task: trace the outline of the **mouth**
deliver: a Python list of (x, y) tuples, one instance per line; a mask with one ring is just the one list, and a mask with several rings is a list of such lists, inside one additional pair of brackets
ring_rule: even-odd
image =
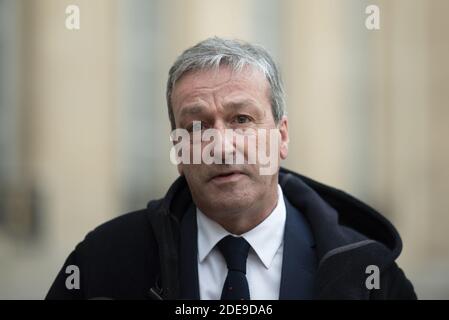
[(217, 174), (212, 176), (213, 177), (209, 180), (217, 183), (221, 183), (234, 182), (238, 180), (245, 175), (244, 173), (238, 170), (231, 170), (233, 171), (228, 171)]

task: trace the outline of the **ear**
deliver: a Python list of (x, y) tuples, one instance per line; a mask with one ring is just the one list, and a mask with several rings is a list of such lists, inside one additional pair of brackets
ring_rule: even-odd
[(283, 161), (287, 158), (288, 152), (289, 134), (288, 136), (288, 120), (286, 116), (283, 116), (278, 125), (280, 134), (280, 150), (279, 148), (280, 153), (280, 157)]

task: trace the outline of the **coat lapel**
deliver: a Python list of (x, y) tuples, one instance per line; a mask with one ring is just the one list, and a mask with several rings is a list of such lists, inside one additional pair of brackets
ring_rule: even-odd
[(315, 277), (317, 265), (317, 259), (314, 247), (314, 242), (313, 237), (307, 222), (303, 215), (284, 198), (286, 206), (286, 221), (284, 239), (280, 294), (279, 299), (282, 300), (305, 299), (313, 299), (315, 294)]
[(181, 265), (180, 270), (181, 294), (181, 299), (199, 300), (200, 298), (199, 290), (198, 269), (197, 238), (197, 232), (196, 211), (195, 206), (191, 205), (182, 220), (181, 225), (180, 248), (180, 261)]

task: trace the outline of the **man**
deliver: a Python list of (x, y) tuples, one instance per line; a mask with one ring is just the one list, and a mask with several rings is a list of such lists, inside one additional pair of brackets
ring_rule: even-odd
[[(276, 66), (269, 54), (262, 48), (238, 41), (210, 38), (182, 53), (170, 70), (167, 88), (167, 103), (172, 128), (186, 132), (189, 139), (210, 130), (218, 134), (212, 139), (188, 141), (186, 150), (203, 151), (201, 161), (192, 161), (196, 155), (190, 155), (177, 163), (180, 176), (172, 185), (163, 199), (150, 202), (146, 209), (124, 215), (104, 224), (88, 234), (70, 255), (47, 295), (47, 299), (87, 299), (105, 297), (116, 299), (220, 299), (229, 300), (252, 299), (416, 299), (413, 287), (395, 261), (401, 250), (401, 240), (396, 230), (382, 215), (349, 195), (278, 166), (278, 160), (287, 158), (289, 137), (282, 82)], [(270, 174), (263, 174), (261, 158), (241, 163), (232, 162), (238, 153), (247, 161), (255, 150), (257, 155), (271, 153), (271, 165), (275, 170)], [(80, 279), (78, 287), (70, 286), (67, 269), (76, 266)], [(237, 136), (255, 137), (256, 147), (250, 150), (249, 139), (242, 144), (237, 142)], [(182, 141), (173, 137), (174, 144), (179, 147)], [(268, 139), (267, 131), (278, 133)], [(212, 163), (203, 159), (212, 155)], [(223, 133), (231, 129), (230, 137)]]

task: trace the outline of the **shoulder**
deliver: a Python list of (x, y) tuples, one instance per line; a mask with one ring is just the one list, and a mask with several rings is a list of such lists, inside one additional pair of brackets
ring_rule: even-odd
[(383, 293), (385, 299), (400, 300), (416, 300), (417, 298), (413, 285), (409, 279), (406, 276), (401, 268), (394, 262), (390, 267), (383, 272), (381, 276), (381, 289), (383, 286)]
[(409, 279), (407, 278), (402, 269), (398, 266), (396, 262), (393, 262), (390, 266), (386, 268), (381, 272), (379, 282), (379, 287), (370, 291), (370, 300), (416, 300), (417, 298), (413, 285)]
[[(116, 299), (144, 299), (148, 290), (154, 283), (159, 272), (159, 254), (157, 244), (148, 219), (153, 210), (143, 209), (122, 215), (102, 224), (93, 230), (80, 242), (69, 256), (61, 269), (47, 295), (47, 299), (88, 299), (94, 297), (108, 297)], [(68, 290), (66, 286), (67, 275), (66, 271), (68, 266), (76, 266), (80, 274), (80, 290)]]
[(89, 243), (96, 242), (101, 242), (105, 241), (114, 243), (119, 242), (123, 242), (134, 241), (139, 235), (152, 233), (148, 219), (150, 212), (146, 209), (126, 213), (110, 220), (100, 225), (88, 233), (84, 241)]
[(152, 213), (151, 209), (147, 208), (127, 213), (117, 217), (100, 225), (88, 233), (83, 241), (79, 243), (76, 250), (80, 254), (89, 255), (90, 260), (103, 255), (109, 258), (116, 256), (120, 258), (121, 255), (137, 255), (135, 254), (156, 250), (156, 241), (149, 221), (149, 217)]

